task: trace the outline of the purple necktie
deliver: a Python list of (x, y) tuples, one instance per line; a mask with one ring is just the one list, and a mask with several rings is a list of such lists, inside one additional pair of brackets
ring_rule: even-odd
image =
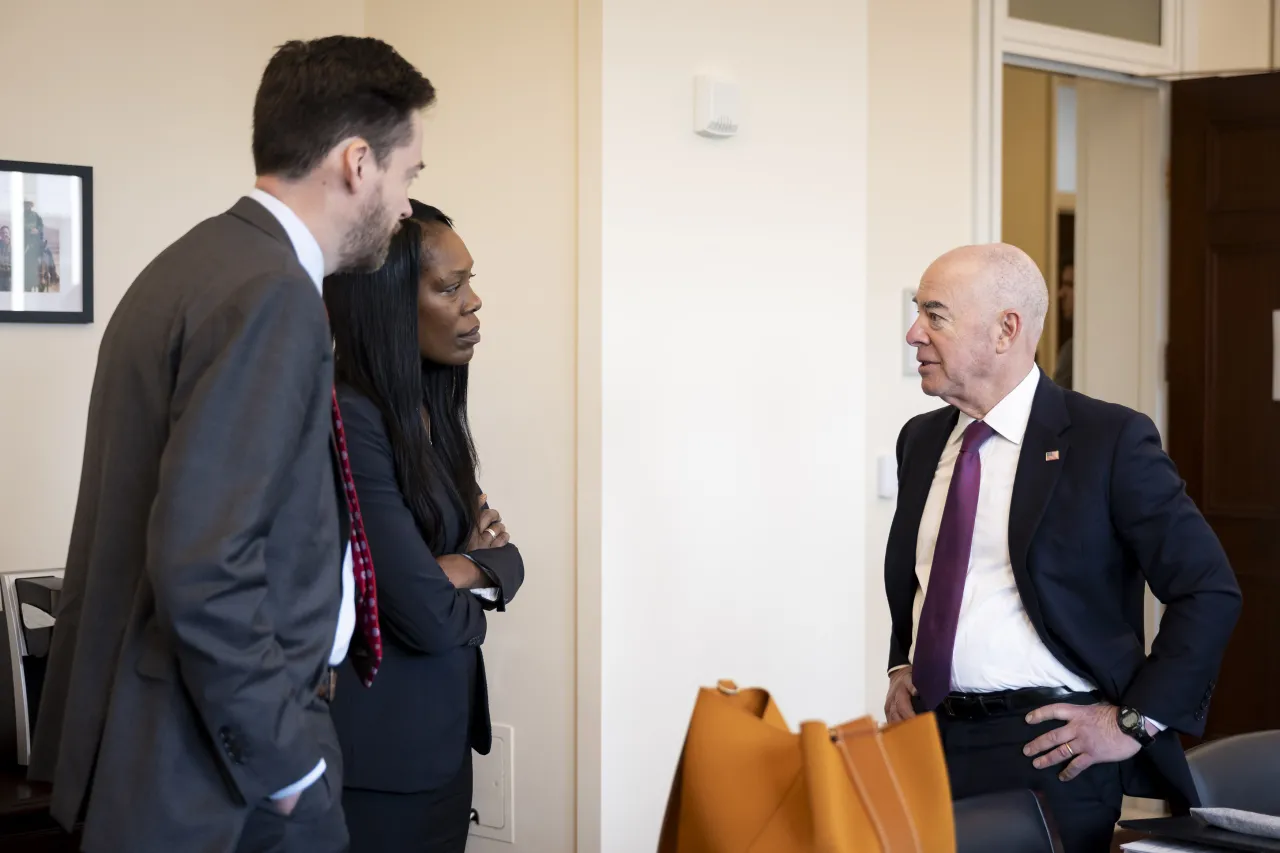
[(994, 430), (982, 421), (974, 421), (964, 431), (960, 453), (955, 463), (939, 529), (924, 603), (920, 619), (913, 665), (912, 680), (925, 711), (935, 709), (950, 692), (952, 664), (958, 621), (971, 551), (981, 479), (981, 462), (978, 451), (984, 442), (994, 434)]

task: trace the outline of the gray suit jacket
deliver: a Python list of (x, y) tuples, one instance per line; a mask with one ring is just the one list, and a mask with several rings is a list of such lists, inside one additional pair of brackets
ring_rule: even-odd
[(29, 774), (53, 783), (53, 815), (67, 827), (83, 813), (85, 850), (220, 853), (233, 850), (249, 811), (270, 794), (304, 777), (324, 756), (329, 769), (321, 791), (340, 792), (340, 753), (327, 709), (315, 694), (333, 644), (341, 596), (341, 566), (346, 510), (339, 507), (331, 444), (332, 352), (324, 305), (279, 223), (256, 202), (243, 198), (231, 211), (200, 224), (161, 254), (132, 284), (104, 332), (91, 399), (80, 489)]

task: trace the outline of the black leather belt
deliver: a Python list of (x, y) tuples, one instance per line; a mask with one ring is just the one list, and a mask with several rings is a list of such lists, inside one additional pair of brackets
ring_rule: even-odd
[(316, 690), (316, 695), (327, 703), (332, 703), (336, 692), (337, 678), (336, 670), (328, 666)]
[(1026, 713), (1046, 705), (1062, 703), (1082, 705), (1096, 704), (1102, 699), (1097, 693), (1072, 691), (1066, 688), (1030, 688), (1025, 689), (983, 693), (952, 693), (947, 696), (937, 710), (938, 713), (957, 720), (977, 720), (992, 717)]

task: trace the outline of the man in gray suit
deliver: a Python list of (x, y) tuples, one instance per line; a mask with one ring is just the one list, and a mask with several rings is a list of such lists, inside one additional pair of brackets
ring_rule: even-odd
[(435, 99), (431, 84), (387, 44), (368, 38), (335, 37), (283, 45), (265, 69), (254, 108), (253, 150), (258, 178), (256, 189), (226, 213), (200, 224), (157, 257), (127, 291), (104, 334), (90, 406), (80, 490), (31, 767), (31, 777), (53, 782), (53, 814), (66, 828), (84, 817), (83, 848), (91, 853), (231, 853), (235, 851), (338, 851), (347, 845), (340, 803), (340, 754), (325, 702), (330, 668), (344, 659), (356, 625), (348, 515), (334, 471), (331, 338), (319, 288), (328, 272), (380, 267), (398, 220), (409, 214), (408, 187), (421, 169), (421, 111)]

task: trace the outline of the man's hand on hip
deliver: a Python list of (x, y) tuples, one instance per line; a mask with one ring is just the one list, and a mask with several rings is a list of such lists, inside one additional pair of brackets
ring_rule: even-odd
[(887, 722), (892, 723), (900, 722), (917, 716), (911, 700), (917, 695), (917, 691), (912, 682), (912, 666), (906, 666), (892, 672), (890, 676), (891, 680), (884, 709)]
[(1037, 756), (1033, 763), (1036, 768), (1042, 769), (1069, 762), (1058, 776), (1064, 781), (1070, 781), (1094, 764), (1121, 762), (1133, 757), (1141, 748), (1139, 742), (1123, 732), (1119, 726), (1116, 706), (1108, 704), (1089, 705), (1055, 704), (1034, 710), (1026, 718), (1028, 724), (1034, 725), (1053, 720), (1065, 721), (1064, 725), (1035, 739), (1023, 749), (1027, 757)]

